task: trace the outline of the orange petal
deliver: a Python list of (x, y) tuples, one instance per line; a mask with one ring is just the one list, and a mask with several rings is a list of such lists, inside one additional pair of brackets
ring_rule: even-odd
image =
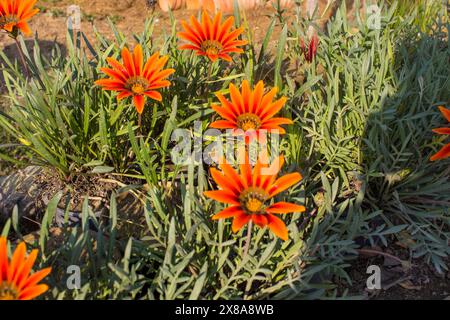
[(186, 21), (181, 21), (181, 23), (186, 32), (184, 33), (192, 36), (190, 37), (193, 37), (195, 41), (193, 42), (197, 43), (200, 43), (201, 41), (202, 40), (200, 35), (192, 28), (189, 25)]
[(268, 120), (262, 122), (261, 128), (263, 129), (267, 129), (281, 125), (288, 125), (293, 124), (293, 121), (287, 118), (272, 118)]
[(196, 18), (192, 15), (190, 19), (191, 24), (195, 30), (196, 30), (198, 35), (200, 36), (202, 41), (206, 39), (205, 34), (203, 30), (203, 28)]
[(107, 75), (120, 81), (123, 83), (124, 83), (128, 80), (127, 79), (123, 73), (119, 71), (114, 69), (104, 68), (100, 68), (101, 71)]
[(121, 53), (125, 68), (126, 68), (128, 73), (130, 76), (134, 76), (136, 75), (135, 73), (134, 60), (129, 50), (125, 47), (124, 46)]
[(433, 132), (440, 134), (450, 135), (450, 128), (435, 128), (437, 129), (433, 129)]
[(237, 127), (236, 124), (230, 121), (226, 120), (219, 120), (211, 123), (210, 126), (211, 128), (222, 129), (232, 129)]
[(117, 94), (117, 98), (119, 101), (132, 95), (132, 93), (127, 91), (123, 91), (125, 92), (121, 92), (118, 96)]
[(244, 106), (242, 97), (240, 93), (237, 89), (234, 84), (231, 83), (229, 87), (231, 100), (232, 100), (232, 103), (238, 111), (238, 114), (242, 114), (245, 113), (245, 108)]
[(162, 88), (169, 87), (171, 84), (171, 82), (167, 80), (160, 80), (155, 82), (148, 87), (147, 90), (152, 90)]
[(26, 252), (26, 246), (24, 242), (21, 242), (16, 248), (12, 258), (11, 263), (8, 269), (7, 276), (8, 282), (12, 282), (12, 281), (15, 277), (15, 276), (20, 270), (24, 261), (25, 256)]
[(244, 28), (241, 27), (231, 32), (222, 39), (223, 46), (226, 46), (231, 42), (237, 39), (242, 32), (243, 34)]
[(230, 121), (234, 122), (236, 121), (236, 117), (233, 114), (229, 109), (218, 107), (220, 106), (212, 105), (211, 108), (215, 111), (223, 118)]
[(249, 112), (249, 108), (251, 91), (249, 84), (250, 83), (246, 80), (245, 79), (242, 83), (242, 99), (244, 112), (248, 113)]
[(267, 215), (259, 214), (252, 214), (251, 217), (252, 221), (257, 225), (260, 227), (263, 227), (267, 225), (268, 224), (268, 220), (266, 216)]
[(213, 62), (217, 61), (219, 57), (219, 55), (217, 54), (206, 54), (209, 59)]
[(202, 24), (206, 39), (213, 39), (212, 36), (212, 27), (211, 20), (207, 12), (205, 11), (203, 11), (202, 18)]
[(32, 33), (31, 29), (30, 29), (28, 24), (25, 22), (21, 22), (17, 24), (17, 28), (21, 30), (22, 33), (26, 35), (30, 35)]
[(450, 122), (450, 109), (448, 109), (442, 106), (439, 107), (439, 108), (442, 114), (447, 120), (448, 121)]
[(202, 49), (197, 45), (193, 45), (185, 44), (186, 45), (182, 45), (178, 48), (181, 50), (192, 50), (197, 51)]
[(95, 84), (103, 87), (109, 87), (120, 88), (124, 88), (124, 86), (123, 82), (119, 80), (109, 79), (101, 79), (96, 81), (95, 80)]
[(38, 252), (38, 250), (34, 249), (36, 250), (32, 250), (32, 251), (26, 260), (23, 264), (20, 270), (16, 275), (15, 279), (13, 281), (17, 286), (19, 290), (22, 289), (22, 286), (25, 282), (28, 277), (31, 270), (35, 262)]
[(32, 10), (28, 10), (28, 12), (23, 14), (21, 17), (21, 20), (27, 20), (38, 13), (40, 10), (37, 8), (36, 8)]
[(28, 287), (21, 291), (19, 297), (20, 300), (30, 300), (35, 298), (40, 295), (44, 293), (48, 290), (48, 286), (44, 284), (40, 284), (32, 287)]
[(150, 79), (149, 78), (149, 82), (153, 83), (157, 81), (160, 81), (166, 78), (175, 72), (175, 70), (173, 69), (165, 69), (157, 73), (154, 73)]
[(228, 111), (234, 115), (233, 121), (234, 120), (235, 120), (238, 115), (240, 115), (239, 105), (235, 105), (228, 100), (220, 93), (216, 93), (216, 96), (222, 104), (222, 109), (228, 110)]
[[(167, 56), (161, 56), (158, 60), (153, 67), (154, 71), (152, 74), (151, 72), (149, 77), (150, 79), (153, 74), (154, 73), (159, 72), (159, 70), (163, 68), (166, 64), (169, 59), (169, 57)], [(173, 73), (174, 71), (174, 69), (167, 69), (172, 71), (169, 73)]]
[(139, 44), (134, 48), (133, 57), (134, 61), (135, 73), (137, 75), (141, 75), (143, 70), (143, 52), (142, 48)]
[(263, 111), (261, 115), (261, 119), (264, 121), (269, 119), (273, 117), (274, 115), (278, 113), (285, 104), (287, 100), (287, 98), (286, 97), (282, 97), (282, 98), (271, 104)]
[(130, 76), (128, 72), (125, 67), (116, 60), (112, 58), (108, 57), (106, 59), (109, 65), (115, 69), (118, 72), (122, 74), (123, 74), (124, 78), (128, 79)]
[(158, 101), (162, 101), (162, 96), (159, 92), (155, 91), (146, 91), (148, 92), (144, 92), (144, 95), (154, 100)]
[(243, 40), (236, 40), (231, 42), (230, 42), (223, 48), (225, 49), (232, 48), (232, 47), (236, 48), (238, 46), (243, 46), (249, 43), (247, 42), (249, 41)]
[(6, 23), (8, 24), (3, 25), (3, 29), (6, 30), (6, 31), (11, 33), (12, 32), (15, 25), (16, 24), (10, 23)]
[(261, 173), (263, 169), (268, 167), (268, 157), (267, 152), (265, 152), (261, 155), (260, 155), (253, 169), (252, 178), (253, 178), (252, 185), (256, 187), (261, 187), (262, 183), (262, 177)]
[(261, 128), (261, 130), (267, 130), (267, 134), (274, 134), (281, 135), (286, 133), (285, 129), (279, 126), (273, 126), (269, 128)]
[(239, 157), (239, 161), (244, 161), (240, 165), (241, 181), (245, 189), (251, 186), (252, 186), (252, 169), (251, 167), (249, 158), (247, 153), (246, 152), (242, 160), (242, 156)]
[(230, 177), (225, 177), (221, 172), (214, 168), (211, 168), (210, 171), (212, 177), (217, 184), (224, 190), (225, 190), (229, 191), (233, 193), (238, 197), (240, 193), (240, 189), (236, 187), (236, 185), (230, 182)]
[(213, 191), (205, 191), (204, 194), (207, 197), (215, 200), (220, 202), (235, 205), (240, 205), (240, 203), (238, 197), (231, 192), (230, 191), (222, 190), (215, 190)]
[(222, 53), (220, 55), (219, 53), (219, 58), (220, 58), (228, 62), (232, 62), (232, 60), (231, 56), (227, 55), (229, 54)]
[(270, 213), (281, 214), (295, 212), (303, 212), (307, 210), (304, 206), (286, 202), (279, 202), (273, 204), (267, 208), (266, 207), (266, 212)]
[(144, 109), (145, 101), (145, 97), (142, 95), (134, 95), (133, 97), (133, 101), (137, 111), (141, 115)]
[(220, 11), (216, 14), (216, 15), (213, 22), (212, 31), (212, 38), (213, 40), (217, 40), (218, 35), (220, 27), (220, 23), (222, 19), (222, 15)]
[(255, 87), (253, 94), (252, 104), (249, 108), (249, 112), (252, 113), (254, 113), (257, 109), (258, 106), (261, 102), (264, 92), (264, 85), (263, 81), (259, 81)]
[(282, 220), (275, 216), (271, 214), (267, 214), (268, 222), (268, 226), (273, 233), (280, 238), (285, 241), (288, 239), (288, 231), (285, 224)]
[(159, 54), (160, 53), (156, 52), (148, 59), (144, 66), (143, 71), (143, 77), (147, 79), (153, 74), (155, 69), (154, 70), (155, 63), (159, 58)]
[(431, 161), (441, 160), (446, 158), (450, 157), (450, 143), (446, 145), (443, 148), (430, 158)]
[(219, 166), (223, 172), (225, 176), (229, 178), (230, 183), (233, 184), (234, 188), (240, 191), (244, 190), (243, 189), (243, 185), (241, 181), (241, 179), (237, 172), (228, 164), (227, 164), (225, 160), (222, 160), (222, 163), (219, 164)]
[(281, 154), (268, 168), (262, 168), (261, 173), (261, 186), (264, 190), (268, 191), (269, 187), (271, 187), (272, 183), (275, 181), (276, 177), (284, 164), (284, 158)]
[(275, 181), (271, 187), (269, 192), (269, 196), (272, 197), (278, 194), (283, 191), (299, 182), (302, 178), (302, 176), (298, 173), (292, 173), (281, 177)]
[(224, 37), (227, 35), (230, 30), (230, 29), (234, 23), (234, 18), (235, 17), (231, 16), (230, 17), (226, 19), (224, 23), (221, 25), (221, 29), (217, 37), (217, 39), (218, 41), (223, 42)]
[(44, 278), (51, 272), (51, 268), (49, 267), (50, 268), (46, 268), (34, 273), (28, 278), (23, 286), (24, 288), (34, 286)]
[(278, 88), (274, 87), (276, 88), (273, 88), (265, 95), (263, 97), (260, 104), (258, 105), (256, 110), (253, 112), (261, 118), (261, 115), (265, 113), (266, 111), (266, 109), (270, 108), (273, 99), (278, 91)]
[(0, 283), (4, 280), (8, 279), (7, 278), (8, 263), (7, 248), (7, 241), (5, 237), (0, 237)]
[(231, 206), (233, 207), (229, 207), (216, 214), (212, 217), (213, 220), (226, 219), (226, 218), (235, 217), (236, 215), (240, 215), (244, 213), (244, 212), (240, 206)]
[(249, 215), (245, 213), (242, 213), (234, 217), (232, 224), (232, 230), (234, 233), (238, 232), (241, 228), (249, 222), (251, 218), (250, 215)]

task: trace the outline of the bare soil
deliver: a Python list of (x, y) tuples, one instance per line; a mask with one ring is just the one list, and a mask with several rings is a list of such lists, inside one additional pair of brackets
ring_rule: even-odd
[[(383, 300), (450, 300), (450, 271), (444, 269), (442, 273), (437, 272), (425, 259), (415, 259), (411, 258), (409, 251), (396, 243), (391, 243), (388, 248), (370, 248), (369, 250), (379, 251), (379, 254), (361, 254), (351, 265), (347, 270), (352, 283), (351, 285), (342, 280), (337, 282), (340, 293), (347, 289), (349, 295), (362, 297), (366, 299)], [(381, 290), (373, 289), (371, 290), (367, 288), (367, 279), (372, 273), (366, 272), (371, 264), (380, 267), (381, 273)], [(450, 266), (450, 259), (446, 259), (446, 265)]]

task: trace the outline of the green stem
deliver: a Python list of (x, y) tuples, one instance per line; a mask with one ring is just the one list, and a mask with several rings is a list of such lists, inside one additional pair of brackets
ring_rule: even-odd
[(27, 78), (29, 78), (29, 70), (27, 64), (25, 60), (24, 54), (22, 48), (19, 43), (18, 39), (17, 38), (19, 37), (14, 37), (15, 42), (18, 50), (20, 59), (25, 71), (26, 77)]
[(250, 245), (251, 240), (252, 232), (253, 223), (251, 219), (248, 225), (247, 236), (246, 241), (243, 252), (243, 259), (245, 259), (247, 257)]
[(138, 113), (138, 129), (139, 135), (142, 135), (142, 114), (140, 113)]

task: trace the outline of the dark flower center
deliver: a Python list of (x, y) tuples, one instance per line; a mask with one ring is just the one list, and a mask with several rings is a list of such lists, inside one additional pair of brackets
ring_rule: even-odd
[(239, 198), (241, 205), (245, 211), (249, 214), (264, 214), (264, 204), (268, 197), (268, 195), (263, 189), (251, 187), (242, 192)]
[(20, 21), (16, 15), (6, 15), (4, 16), (0, 16), (0, 28), (2, 28), (6, 25), (11, 23), (16, 24)]
[(18, 293), (16, 289), (11, 285), (5, 281), (1, 283), (0, 284), (0, 300), (17, 300), (18, 298)]
[(252, 130), (256, 130), (261, 126), (261, 122), (260, 118), (256, 115), (251, 113), (247, 113), (240, 115), (237, 119), (237, 126), (241, 129), (245, 131)]
[(204, 52), (208, 55), (218, 55), (221, 51), (223, 47), (221, 43), (215, 40), (206, 40), (202, 42), (201, 46), (201, 50)]
[(127, 89), (131, 91), (133, 94), (138, 95), (142, 95), (147, 89), (149, 85), (149, 84), (148, 80), (143, 77), (139, 76), (136, 76), (129, 79), (128, 80), (126, 84)]

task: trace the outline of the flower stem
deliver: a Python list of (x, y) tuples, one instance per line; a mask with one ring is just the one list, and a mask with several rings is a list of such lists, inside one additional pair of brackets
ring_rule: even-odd
[(245, 258), (248, 254), (249, 249), (251, 240), (252, 232), (253, 223), (251, 219), (248, 225), (247, 236), (246, 241), (243, 252), (243, 259), (245, 259)]
[(25, 60), (23, 51), (21, 46), (20, 45), (18, 40), (17, 37), (14, 37), (15, 42), (18, 50), (22, 65), (23, 65), (25, 71), (26, 77), (27, 78), (29, 78), (29, 70)]
[(142, 135), (142, 114), (140, 113), (138, 113), (138, 132), (141, 137)]
[(211, 79), (212, 72), (213, 68), (213, 64), (215, 63), (209, 63), (209, 66), (207, 75), (207, 79), (206, 79), (208, 83)]

